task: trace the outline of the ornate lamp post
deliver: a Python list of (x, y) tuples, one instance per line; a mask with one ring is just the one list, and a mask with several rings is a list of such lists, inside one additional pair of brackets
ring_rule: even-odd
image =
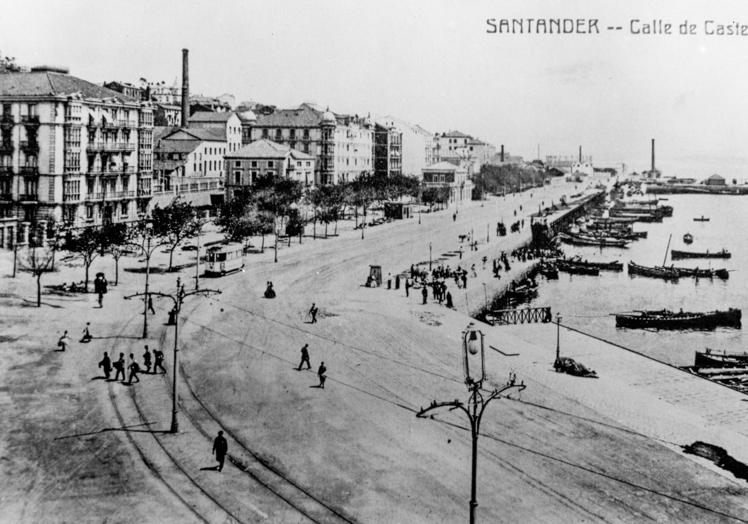
[(467, 405), (458, 400), (443, 402), (433, 401), (429, 407), (421, 409), (415, 416), (426, 419), (427, 413), (443, 407), (449, 407), (450, 411), (458, 409), (464, 412), (469, 418), (472, 440), (471, 485), (471, 496), (469, 504), (469, 524), (474, 524), (476, 520), (477, 501), (476, 497), (477, 475), (478, 438), (482, 416), (488, 404), (507, 390), (514, 389), (521, 391), (525, 389), (525, 384), (515, 384), (513, 379), (502, 387), (486, 393), (482, 388), (485, 377), (485, 367), (484, 334), (471, 322), (462, 333), (462, 346), (463, 368), (465, 379), (470, 395)]

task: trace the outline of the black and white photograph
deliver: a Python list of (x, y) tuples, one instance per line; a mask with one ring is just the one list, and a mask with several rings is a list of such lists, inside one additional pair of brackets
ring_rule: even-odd
[(748, 522), (748, 335), (742, 336), (742, 310), (748, 307), (748, 5), (740, 1), (486, 0), (264, 1), (6, 0), (0, 14), (0, 523), (309, 523), (328, 524)]

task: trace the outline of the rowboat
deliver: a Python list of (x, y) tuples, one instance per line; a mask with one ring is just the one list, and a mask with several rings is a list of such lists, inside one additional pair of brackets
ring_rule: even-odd
[(693, 241), (693, 237), (690, 233), (686, 233), (685, 235), (684, 233), (683, 239), (684, 243), (689, 244), (691, 244)]
[(741, 309), (730, 308), (726, 311), (694, 312), (673, 312), (665, 309), (661, 310), (639, 311), (628, 313), (615, 314), (616, 320), (616, 327), (636, 328), (671, 329), (713, 329), (719, 326), (740, 328), (741, 322)]
[(563, 261), (559, 260), (557, 263), (558, 270), (566, 272), (572, 274), (576, 274), (591, 275), (595, 276), (599, 275), (600, 269), (579, 264), (569, 261)]
[(693, 221), (707, 222), (711, 220), (710, 219), (709, 217), (704, 217), (703, 215), (700, 217), (695, 217), (694, 216)]
[(600, 270), (621, 271), (623, 270), (623, 263), (617, 261), (609, 262), (600, 262), (583, 260), (579, 256), (569, 259), (561, 259), (556, 263), (566, 263)]
[(729, 279), (729, 274), (728, 270), (723, 268), (717, 269), (712, 269), (706, 268), (702, 269), (698, 268), (691, 268), (670, 266), (670, 269), (673, 269), (678, 272), (679, 276), (684, 277), (707, 278), (711, 278), (716, 277), (725, 280)]
[(573, 235), (560, 232), (559, 237), (563, 242), (576, 245), (584, 245), (602, 247), (615, 247), (626, 248), (630, 242), (629, 240), (611, 238), (607, 237), (595, 237), (583, 235)]
[(693, 252), (671, 249), (671, 255), (672, 259), (697, 258), (731, 258), (731, 253), (724, 249), (720, 251), (714, 252)]
[(637, 275), (668, 280), (677, 281), (680, 276), (679, 272), (673, 268), (670, 268), (658, 266), (652, 267), (639, 265), (631, 261), (628, 264), (628, 271), (629, 275)]

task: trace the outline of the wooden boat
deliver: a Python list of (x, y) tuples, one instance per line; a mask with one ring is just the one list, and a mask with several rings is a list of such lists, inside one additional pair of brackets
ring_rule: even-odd
[(673, 312), (665, 309), (661, 310), (639, 311), (628, 313), (615, 314), (616, 320), (616, 327), (666, 329), (713, 329), (719, 326), (740, 328), (741, 322), (741, 309), (730, 308), (726, 311), (694, 312)]
[(631, 261), (628, 264), (628, 271), (629, 275), (636, 275), (667, 280), (677, 281), (680, 276), (679, 272), (672, 268), (668, 268), (659, 266), (652, 267), (639, 265)]
[(560, 263), (568, 263), (580, 266), (598, 269), (598, 270), (623, 271), (623, 263), (617, 261), (609, 262), (605, 262), (582, 260), (579, 256), (569, 259), (562, 259), (557, 262)]
[(707, 222), (711, 220), (710, 219), (709, 217), (704, 217), (703, 215), (700, 217), (695, 217), (694, 216), (693, 221)]
[(693, 237), (690, 233), (686, 233), (685, 235), (684, 233), (683, 239), (684, 243), (689, 244), (691, 244), (693, 241)]
[(724, 249), (720, 251), (716, 252), (693, 252), (671, 249), (671, 259), (698, 258), (731, 258), (731, 253)]
[(691, 268), (670, 266), (670, 269), (673, 269), (678, 272), (679, 276), (683, 277), (706, 278), (712, 278), (716, 277), (725, 280), (729, 279), (729, 274), (728, 270), (723, 268), (717, 269), (712, 269), (706, 268), (702, 269), (698, 268)]
[(552, 263), (548, 262), (542, 262), (538, 269), (539, 273), (549, 280), (558, 279), (558, 269), (556, 265)]
[(591, 275), (595, 276), (599, 275), (599, 269), (592, 267), (575, 263), (571, 261), (561, 261), (560, 259), (557, 263), (558, 270), (573, 274)]
[(559, 233), (559, 238), (564, 242), (575, 245), (583, 245), (601, 247), (615, 247), (626, 248), (630, 242), (629, 240), (609, 238), (610, 237), (596, 237), (584, 235), (575, 235), (563, 233)]
[(694, 368), (739, 368), (748, 366), (748, 353), (728, 353), (725, 351), (719, 353), (707, 347), (704, 352), (696, 351), (695, 353)]

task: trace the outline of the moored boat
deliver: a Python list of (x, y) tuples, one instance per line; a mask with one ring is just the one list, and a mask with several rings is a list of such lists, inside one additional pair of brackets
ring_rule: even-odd
[(693, 220), (695, 221), (706, 222), (710, 221), (710, 218), (702, 215), (701, 217), (694, 217)]
[(704, 352), (695, 351), (694, 368), (736, 368), (748, 366), (748, 353), (729, 353), (725, 351), (721, 352), (717, 352), (707, 347)]
[(629, 240), (604, 237), (596, 237), (576, 234), (576, 235), (564, 233), (560, 233), (559, 238), (564, 242), (576, 245), (584, 245), (602, 247), (615, 247), (626, 248), (630, 242)]
[(731, 258), (731, 253), (724, 249), (720, 251), (714, 252), (694, 252), (679, 250), (671, 249), (671, 259), (698, 258)]
[(560, 263), (568, 263), (600, 270), (621, 271), (623, 270), (623, 263), (617, 261), (609, 262), (605, 262), (582, 260), (579, 256), (569, 259), (562, 259), (557, 262)]
[(666, 329), (713, 329), (719, 326), (740, 328), (742, 311), (733, 307), (725, 311), (695, 312), (673, 312), (666, 309), (660, 310), (638, 311), (627, 313), (615, 314), (616, 320), (616, 327)]
[(729, 274), (728, 270), (723, 268), (717, 269), (712, 269), (706, 268), (702, 269), (698, 268), (691, 268), (670, 266), (670, 269), (676, 270), (681, 277), (710, 278), (716, 277), (725, 280), (729, 279)]
[(629, 275), (637, 275), (668, 280), (677, 281), (681, 275), (674, 268), (660, 267), (661, 266), (652, 267), (639, 265), (631, 261), (628, 264), (628, 271)]
[(576, 274), (591, 275), (595, 276), (599, 275), (600, 269), (583, 265), (570, 261), (563, 261), (559, 260), (557, 263), (558, 270), (566, 272), (572, 274)]
[(691, 233), (686, 233), (685, 235), (684, 233), (683, 239), (684, 243), (689, 244), (691, 244), (693, 241), (693, 235), (689, 234)]

